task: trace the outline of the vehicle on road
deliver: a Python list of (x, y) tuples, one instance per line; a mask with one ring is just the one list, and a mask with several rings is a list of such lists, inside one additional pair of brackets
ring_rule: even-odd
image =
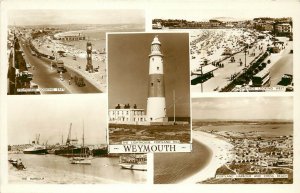
[(290, 92), (294, 91), (293, 87), (294, 86), (290, 85), (286, 87), (285, 92)]
[(31, 55), (34, 56), (36, 56), (36, 53), (33, 51), (31, 51)]
[(270, 73), (269, 69), (264, 69), (262, 70), (252, 77), (252, 84), (251, 86), (255, 87), (268, 86), (268, 85), (270, 82)]
[(30, 63), (26, 63), (26, 67), (29, 68), (31, 68), (31, 64)]
[(83, 78), (81, 77), (79, 77), (75, 76), (75, 84), (80, 87), (86, 86), (85, 85), (85, 83)]
[(35, 90), (31, 92), (33, 92), (33, 94), (41, 94), (39, 90), (39, 88), (38, 84), (34, 83), (35, 82), (30, 82), (30, 88)]
[(57, 60), (57, 71), (58, 73), (62, 72), (63, 73), (67, 71), (65, 67), (64, 68), (64, 64), (63, 60)]
[(33, 76), (33, 74), (27, 71), (23, 71), (19, 73), (19, 77), (24, 80), (26, 81), (30, 80), (28, 81), (32, 80)]
[(284, 74), (281, 79), (280, 84), (281, 85), (282, 85), (286, 86), (291, 84), (293, 80), (293, 75), (289, 74)]

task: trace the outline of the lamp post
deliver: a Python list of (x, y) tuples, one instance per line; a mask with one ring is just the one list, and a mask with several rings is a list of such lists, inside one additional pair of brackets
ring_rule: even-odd
[(201, 63), (200, 65), (201, 69), (200, 67), (201, 77), (201, 94), (203, 91), (203, 66)]
[(244, 50), (245, 56), (245, 69), (247, 65), (246, 64), (246, 57), (248, 45), (246, 43), (245, 46), (245, 52)]

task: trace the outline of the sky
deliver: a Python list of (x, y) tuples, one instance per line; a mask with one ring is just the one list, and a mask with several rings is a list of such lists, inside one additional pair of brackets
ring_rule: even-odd
[(107, 113), (107, 101), (103, 95), (89, 94), (83, 97), (80, 95), (60, 95), (59, 97), (56, 95), (32, 96), (14, 97), (16, 96), (8, 97), (7, 107), (8, 111), (7, 115), (8, 139), (8, 144), (26, 144), (35, 139), (36, 134), (40, 134), (40, 143), (45, 143), (48, 139), (48, 144), (61, 143), (61, 137), (64, 136), (64, 143), (67, 137), (70, 125), (72, 122), (72, 138), (78, 137), (80, 145), (82, 142), (83, 124), (84, 122), (85, 138), (85, 144), (102, 144), (106, 143)]
[[(207, 21), (214, 18), (221, 17), (227, 17), (244, 20), (251, 20), (256, 17), (272, 17), (276, 18), (283, 17), (291, 17), (293, 12), (297, 12), (291, 9), (294, 7), (283, 8), (289, 5), (284, 3), (282, 7), (281, 4), (274, 6), (270, 6), (270, 4), (261, 4), (257, 5), (254, 3), (250, 5), (248, 1), (246, 4), (239, 2), (239, 4), (235, 2), (228, 3), (222, 2), (215, 2), (215, 6), (210, 0), (208, 4), (203, 4), (197, 3), (194, 7), (186, 6), (181, 9), (176, 8), (168, 9), (161, 7), (164, 9), (153, 9), (150, 16), (154, 19), (185, 19), (191, 21)], [(234, 6), (231, 5), (234, 4)]]
[(211, 97), (213, 98), (197, 98), (192, 100), (192, 111), (193, 119), (233, 119), (240, 120), (263, 119), (276, 119), (293, 120), (293, 97), (238, 97), (240, 98), (232, 97), (223, 97), (217, 98)]
[(190, 117), (190, 94), (189, 90), (190, 84), (189, 59), (189, 38), (187, 33), (141, 33), (139, 34), (112, 34), (108, 35), (108, 84), (109, 108), (114, 108), (116, 104), (125, 104), (129, 103), (132, 107), (136, 103), (138, 108), (142, 108), (146, 110), (146, 106), (148, 94), (149, 62), (148, 56), (150, 53), (151, 44), (156, 34), (161, 43), (161, 49), (164, 56), (164, 72), (167, 115), (167, 117), (173, 116), (173, 90), (175, 90), (176, 102), (176, 117)]
[(50, 25), (69, 24), (129, 24), (127, 23), (134, 24), (139, 24), (145, 22), (144, 10), (111, 10), (105, 9), (107, 10), (10, 10), (8, 13), (8, 25), (45, 25), (52, 24)]

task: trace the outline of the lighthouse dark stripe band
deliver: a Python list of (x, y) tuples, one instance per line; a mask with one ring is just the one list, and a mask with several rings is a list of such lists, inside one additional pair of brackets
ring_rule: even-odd
[(148, 93), (148, 97), (165, 97), (164, 86), (164, 81), (163, 74), (150, 74), (149, 77), (149, 82), (148, 89), (149, 87)]

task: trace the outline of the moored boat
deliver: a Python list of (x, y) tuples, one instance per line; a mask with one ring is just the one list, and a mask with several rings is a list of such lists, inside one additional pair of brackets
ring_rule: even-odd
[(86, 151), (86, 148), (84, 146), (84, 125), (83, 123), (83, 128), (82, 143), (82, 147), (81, 151), (82, 150), (78, 156), (72, 156), (70, 159), (70, 163), (73, 164), (85, 164), (90, 165), (92, 160), (92, 156), (89, 155), (89, 151)]
[(23, 150), (23, 153), (26, 154), (45, 154), (47, 153), (47, 149), (46, 146), (42, 145), (39, 145), (39, 139), (40, 135), (38, 135), (37, 134), (36, 139), (35, 141), (32, 141), (32, 147), (27, 148)]
[(85, 164), (90, 165), (92, 160), (92, 157), (74, 157), (70, 158), (70, 163), (73, 164)]
[(34, 146), (23, 150), (23, 153), (26, 154), (47, 154), (47, 150), (45, 146), (35, 145)]
[(120, 168), (134, 170), (147, 171), (147, 164), (137, 164), (123, 163), (118, 164), (122, 167)]
[(124, 155), (120, 156), (120, 161), (119, 165), (122, 167), (120, 168), (133, 170), (147, 171), (147, 155), (145, 154), (127, 154), (129, 155)]
[(78, 139), (72, 139), (71, 133), (72, 123), (70, 123), (70, 126), (67, 140), (65, 145), (60, 147), (59, 148), (54, 150), (54, 154), (57, 155), (68, 157), (71, 157), (82, 154), (82, 152), (88, 152), (90, 151), (88, 147), (79, 146), (77, 143), (78, 143)]

